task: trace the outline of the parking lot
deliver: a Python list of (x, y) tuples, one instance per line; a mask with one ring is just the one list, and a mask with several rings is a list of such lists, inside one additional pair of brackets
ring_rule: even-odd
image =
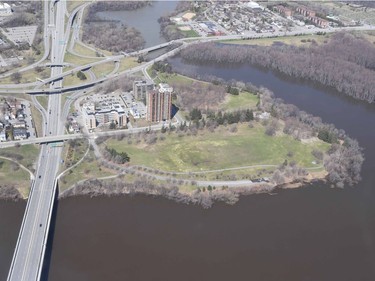
[(20, 27), (14, 27), (3, 29), (2, 30), (2, 31), (7, 38), (15, 44), (17, 45), (21, 43), (27, 43), (31, 45), (35, 37), (37, 29), (37, 26), (24, 26)]

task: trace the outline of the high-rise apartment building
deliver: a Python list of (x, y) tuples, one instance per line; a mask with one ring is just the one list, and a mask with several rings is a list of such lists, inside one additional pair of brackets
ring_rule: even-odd
[(148, 80), (138, 80), (133, 82), (133, 94), (136, 100), (144, 100), (146, 97), (147, 92), (153, 90), (154, 88), (154, 84), (152, 81)]
[(169, 120), (171, 119), (172, 100), (172, 96), (173, 88), (166, 84), (159, 84), (159, 90), (154, 90), (147, 92), (147, 98), (146, 102), (147, 106), (147, 120), (151, 122), (157, 122)]

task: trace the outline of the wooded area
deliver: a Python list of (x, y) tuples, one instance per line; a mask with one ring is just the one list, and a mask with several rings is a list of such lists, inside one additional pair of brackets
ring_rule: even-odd
[(313, 44), (309, 47), (300, 47), (285, 45), (275, 45), (267, 47), (261, 46), (237, 46), (213, 43), (194, 44), (185, 49), (181, 52), (181, 56), (187, 61), (199, 63), (236, 64), (250, 64), (271, 69), (287, 75), (291, 77), (305, 79), (319, 83), (322, 85), (332, 87), (340, 92), (358, 99), (373, 103), (375, 100), (375, 46), (364, 38), (355, 36), (351, 34), (342, 32), (333, 35), (327, 43), (319, 45)]
[(140, 32), (134, 28), (119, 23), (115, 21), (101, 19), (96, 13), (100, 11), (117, 11), (134, 10), (149, 5), (148, 1), (108, 1), (104, 2), (98, 2), (90, 6), (85, 17), (85, 23), (83, 27), (83, 32), (82, 39), (85, 43), (92, 44), (97, 47), (111, 52), (118, 53), (122, 51), (125, 52), (129, 52), (142, 49), (145, 44), (145, 41)]

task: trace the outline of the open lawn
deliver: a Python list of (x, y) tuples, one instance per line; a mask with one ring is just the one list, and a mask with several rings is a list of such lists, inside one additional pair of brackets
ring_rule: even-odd
[(225, 40), (220, 42), (228, 44), (247, 45), (248, 45), (270, 46), (276, 43), (280, 42), (289, 45), (303, 46), (308, 46), (311, 44), (312, 40), (315, 40), (318, 44), (322, 43), (329, 38), (329, 34), (325, 34), (327, 35), (307, 35), (293, 36), (289, 36), (270, 38), (251, 39), (245, 40)]
[(86, 157), (84, 161), (68, 172), (60, 179), (59, 186), (60, 192), (65, 190), (69, 188), (76, 183), (82, 180), (89, 179), (93, 179), (108, 176), (115, 175), (116, 173), (104, 167), (99, 167), (98, 163), (95, 159), (94, 153), (90, 151)]
[[(159, 72), (155, 80), (155, 83), (165, 83), (181, 85), (191, 85), (195, 82), (196, 83), (200, 83), (203, 85), (210, 85), (210, 83), (192, 78), (182, 75), (174, 73), (173, 74), (163, 73)], [(149, 73), (153, 72), (152, 71), (151, 69)]]
[(200, 37), (200, 36), (196, 31), (192, 30), (188, 30), (184, 31), (185, 30), (180, 30), (184, 35), (186, 37)]
[(209, 172), (193, 173), (189, 173), (175, 174), (176, 179), (177, 178), (195, 180), (223, 180), (227, 181), (238, 180), (247, 180), (258, 179), (264, 177), (271, 177), (276, 167), (272, 166), (273, 167), (259, 167), (255, 166), (253, 167), (238, 167), (238, 169), (229, 170), (221, 171), (216, 172), (215, 170)]
[[(20, 72), (21, 76), (20, 84), (21, 83), (29, 83), (38, 81), (36, 79), (36, 78), (40, 78), (41, 79), (46, 78), (50, 76), (50, 68), (46, 68), (42, 70), (44, 71), (38, 72), (32, 69), (24, 72)], [(7, 76), (9, 77), (1, 78), (0, 80), (0, 84), (12, 84), (16, 83), (12, 80), (11, 76)]]
[(78, 78), (76, 73), (73, 73), (75, 74), (65, 76), (63, 79), (63, 86), (70, 86), (77, 85), (83, 83), (87, 81), (87, 78), (86, 80), (82, 80), (79, 78)]
[(85, 1), (74, 0), (74, 1), (71, 0), (66, 2), (67, 10), (69, 13), (73, 11), (76, 8), (81, 5), (85, 3)]
[(328, 8), (332, 11), (339, 16), (339, 18), (348, 22), (352, 21), (350, 20), (360, 21), (364, 22), (368, 24), (375, 24), (375, 9), (373, 8), (368, 8), (365, 10), (362, 8), (358, 8), (352, 7), (343, 2), (339, 1), (324, 1), (320, 3), (326, 8)]
[(114, 70), (115, 66), (115, 63), (113, 62), (108, 62), (106, 63), (102, 63), (104, 64), (97, 65), (91, 68), (91, 69), (97, 78), (101, 78), (110, 73)]
[(97, 58), (99, 59), (91, 58), (86, 58), (78, 56), (68, 53), (66, 53), (64, 58), (64, 62), (76, 65), (76, 66), (89, 64), (95, 62), (102, 60), (104, 58)]
[[(265, 135), (263, 126), (257, 124), (254, 128), (250, 128), (245, 124), (240, 124), (236, 133), (230, 133), (226, 127), (221, 127), (212, 133), (205, 131), (200, 133), (196, 136), (184, 136), (180, 137), (176, 134), (165, 134), (165, 140), (149, 145), (143, 142), (136, 145), (134, 139), (132, 144), (129, 145), (126, 140), (122, 141), (111, 139), (106, 142), (107, 146), (115, 149), (119, 152), (123, 151), (128, 153), (130, 157), (130, 164), (135, 165), (142, 165), (165, 171), (187, 172), (191, 171), (210, 170), (263, 164), (268, 165), (277, 165), (282, 164), (285, 160), (294, 161), (299, 165), (303, 167), (313, 167), (318, 165), (311, 164), (315, 159), (311, 153), (314, 148), (324, 151), (330, 146), (326, 143), (319, 141), (308, 144), (303, 144), (289, 136), (282, 134), (279, 136), (272, 137)], [(287, 156), (288, 152), (293, 152), (292, 158)]]
[(73, 50), (77, 53), (84, 56), (97, 57), (96, 53), (95, 51), (80, 44), (76, 43), (74, 46)]
[(137, 62), (137, 58), (131, 57), (125, 57), (120, 60), (120, 65), (118, 71), (119, 72), (121, 72), (125, 70), (129, 69), (138, 65), (140, 64)]
[(48, 106), (49, 97), (47, 95), (44, 95), (40, 96), (36, 96), (36, 98), (42, 107), (47, 110)]
[(225, 100), (220, 107), (223, 110), (231, 111), (243, 109), (255, 109), (257, 104), (259, 100), (258, 96), (246, 91), (242, 91), (239, 95), (232, 95), (228, 94)]
[(82, 139), (78, 139), (76, 140), (71, 140), (67, 142), (66, 141), (66, 145), (64, 145), (64, 149), (62, 155), (63, 160), (64, 158), (64, 167), (62, 167), (63, 170), (70, 167), (78, 162), (84, 156), (86, 152), (88, 147), (88, 143), (87, 140)]
[(33, 170), (35, 162), (36, 162), (39, 155), (39, 146), (29, 144), (31, 145), (24, 145), (19, 147), (15, 147), (3, 148), (0, 151), (0, 156), (2, 156), (10, 158), (14, 160), (28, 168), (28, 169)]
[(17, 189), (22, 195), (25, 199), (29, 194), (30, 182), (30, 174), (26, 171), (13, 162), (5, 159), (0, 158), (0, 185), (7, 186), (13, 186), (17, 188)]

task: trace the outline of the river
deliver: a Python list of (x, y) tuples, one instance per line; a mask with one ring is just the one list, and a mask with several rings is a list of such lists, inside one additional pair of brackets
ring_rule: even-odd
[[(254, 195), (243, 197), (234, 207), (216, 203), (209, 211), (196, 206), (182, 205), (165, 199), (148, 196), (97, 198), (78, 197), (61, 200), (57, 209), (48, 280), (54, 281), (144, 280), (232, 280), (299, 281), (303, 280), (336, 281), (375, 281), (375, 107), (305, 83), (291, 81), (273, 73), (248, 66), (235, 67), (201, 66), (183, 64), (177, 59), (173, 59), (173, 65), (200, 74), (211, 74), (223, 78), (247, 81), (270, 88), (278, 97), (343, 129), (352, 137), (356, 138), (364, 149), (366, 159), (362, 171), (363, 180), (356, 186), (334, 189), (320, 183), (293, 190), (278, 191), (276, 195)], [(0, 280), (5, 280), (25, 204), (24, 202), (12, 203), (0, 201)]]
[(177, 5), (178, 1), (153, 1), (152, 5), (141, 8), (134, 11), (111, 11), (99, 12), (98, 16), (104, 19), (112, 20), (116, 20), (130, 27), (133, 27), (139, 31), (142, 35), (145, 40), (145, 46), (146, 48), (166, 42), (165, 38), (160, 35), (160, 26), (157, 20), (162, 16), (169, 14), (174, 11)]
[[(182, 205), (165, 199), (148, 196), (97, 198), (79, 197), (61, 200), (58, 206), (48, 281), (71, 280), (268, 280), (291, 280), (350, 281), (354, 280), (371, 281), (375, 279), (375, 149), (374, 145), (375, 135), (375, 107), (301, 83), (292, 82), (281, 78), (273, 73), (246, 66), (231, 68), (183, 65), (175, 58), (174, 65), (198, 73), (213, 74), (223, 78), (249, 81), (270, 88), (275, 94), (309, 112), (322, 117), (324, 121), (333, 123), (339, 128), (343, 128), (365, 148), (365, 161), (362, 174), (363, 180), (356, 186), (343, 189), (334, 189), (322, 184), (313, 184), (300, 189), (281, 191), (276, 195), (255, 195), (244, 197), (234, 206), (218, 204), (207, 211), (195, 206)], [(9, 218), (0, 226), (16, 236), (24, 203), (1, 203), (1, 212), (12, 216), (18, 223)], [(10, 244), (15, 243), (0, 235), (1, 250), (6, 244), (6, 260), (11, 258)], [(1, 272), (1, 276), (5, 276), (7, 272)]]

